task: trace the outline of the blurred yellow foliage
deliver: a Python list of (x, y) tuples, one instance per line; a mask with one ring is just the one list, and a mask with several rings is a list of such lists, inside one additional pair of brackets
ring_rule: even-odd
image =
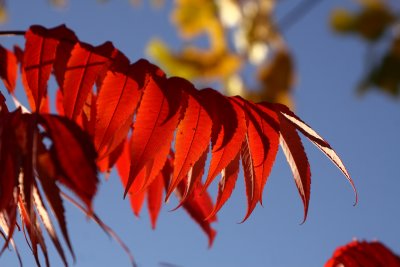
[(258, 78), (261, 83), (263, 87), (263, 90), (259, 90), (259, 92), (251, 97), (253, 101), (266, 101), (277, 102), (282, 103), (289, 106), (293, 106), (292, 100), (290, 96), (291, 92), (291, 89), (294, 84), (294, 66), (293, 62), (292, 57), (288, 51), (283, 48), (275, 53), (274, 57), (269, 64), (266, 64), (261, 67), (258, 73)]
[[(341, 8), (334, 10), (331, 17), (331, 24), (334, 30), (341, 33), (354, 34), (360, 36), (369, 43), (368, 47), (369, 49), (366, 58), (367, 66), (368, 70), (359, 87), (359, 92), (365, 92), (367, 89), (374, 88), (393, 96), (398, 96), (400, 93), (400, 32), (398, 28), (400, 24), (399, 12), (387, 1), (379, 0), (359, 0), (360, 7), (358, 11), (351, 11)], [(387, 50), (382, 52), (382, 47), (388, 47)]]
[(380, 0), (365, 0), (361, 1), (360, 0), (361, 8), (358, 12), (351, 12), (345, 9), (341, 8), (334, 10), (331, 17), (331, 26), (337, 31), (343, 33), (356, 33), (368, 41), (377, 41), (387, 29), (395, 20), (395, 16), (390, 9), (390, 7)]
[(232, 75), (238, 71), (240, 67), (240, 59), (238, 56), (230, 54), (224, 51), (220, 52), (211, 50), (204, 50), (194, 47), (187, 47), (177, 53), (170, 50), (162, 41), (155, 39), (147, 46), (147, 53), (151, 56), (159, 61), (160, 65), (168, 71), (170, 75), (179, 76), (191, 80), (202, 78), (211, 80)]
[(383, 57), (380, 63), (373, 67), (373, 68), (361, 84), (359, 89), (362, 92), (371, 87), (379, 88), (383, 91), (389, 94), (394, 96), (398, 96), (400, 92), (400, 36), (396, 36), (398, 37), (394, 39), (390, 48)]
[[(290, 95), (293, 84), (294, 69), (292, 59), (278, 30), (274, 23), (273, 15), (275, 0), (251, 0), (247, 1), (231, 0), (176, 0), (171, 15), (171, 21), (176, 27), (181, 37), (189, 41), (178, 51), (170, 49), (166, 44), (159, 40), (155, 39), (148, 45), (147, 52), (152, 57), (171, 75), (181, 76), (199, 82), (203, 85), (208, 82), (218, 82), (225, 94), (238, 94), (256, 101), (264, 101), (279, 102), (291, 105), (292, 101)], [(243, 83), (242, 75), (246, 75), (246, 69), (249, 64), (257, 67), (258, 88), (251, 88)], [(198, 37), (206, 37), (208, 41), (208, 47), (198, 47), (193, 44)]]

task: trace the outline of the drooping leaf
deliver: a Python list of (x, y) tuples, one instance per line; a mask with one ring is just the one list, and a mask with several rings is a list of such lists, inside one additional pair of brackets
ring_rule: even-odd
[[(215, 221), (217, 217), (211, 217), (207, 220), (205, 220), (211, 212), (213, 208), (213, 204), (211, 198), (207, 192), (201, 193), (203, 184), (199, 183), (197, 187), (193, 191), (190, 197), (189, 197), (184, 201), (182, 206), (189, 214), (195, 222), (199, 224), (199, 225), (207, 235), (209, 243), (210, 248), (216, 235), (216, 231), (211, 227), (211, 222)], [(178, 187), (177, 196), (179, 201), (185, 189), (185, 186), (182, 180)]]
[(246, 134), (245, 139), (242, 144), (241, 149), (241, 154), (242, 164), (244, 175), (245, 186), (246, 190), (247, 204), (247, 211), (245, 216), (242, 222), (244, 222), (250, 215), (254, 209), (256, 205), (259, 200), (260, 192), (260, 188), (261, 184), (257, 181), (256, 172), (253, 159), (251, 154), (250, 147), (250, 142), (248, 134)]
[(316, 132), (296, 115), (287, 107), (279, 104), (275, 104), (274, 107), (289, 121), (302, 133), (322, 151), (343, 173), (351, 185), (355, 194), (355, 203), (357, 203), (358, 197), (357, 192), (352, 179), (351, 179), (350, 175), (347, 170), (343, 163), (337, 154), (329, 144), (326, 140), (325, 140)]
[(278, 148), (278, 138), (279, 126), (278, 119), (275, 112), (266, 108), (262, 112), (262, 106), (258, 106), (241, 98), (237, 97), (233, 99), (240, 104), (246, 116), (246, 120), (248, 123), (247, 130), (241, 151), (245, 177), (246, 192), (248, 201), (248, 209), (244, 220), (246, 220), (253, 210), (258, 202), (262, 202), (262, 192), (273, 165)]
[(61, 181), (71, 189), (87, 206), (91, 210), (92, 200), (96, 192), (98, 180), (97, 175), (97, 169), (94, 162), (97, 156), (97, 154), (88, 136), (78, 126), (68, 119), (52, 115), (42, 115), (41, 119), (52, 142), (51, 152), (58, 169), (62, 171), (63, 179)]
[(49, 152), (39, 150), (38, 154), (37, 163), (37, 169), (40, 179), (40, 183), (46, 198), (57, 221), (60, 227), (62, 234), (71, 253), (75, 260), (75, 256), (69, 236), (67, 228), (67, 224), (65, 216), (65, 210), (62, 198), (61, 197), (60, 190), (56, 183), (57, 177), (57, 171), (53, 161)]
[(46, 207), (43, 202), (42, 197), (39, 192), (37, 188), (34, 188), (33, 193), (33, 198), (35, 206), (39, 216), (53, 243), (65, 266), (67, 266), (67, 260), (65, 254), (58, 237), (54, 226), (51, 220), (50, 215)]
[(282, 114), (279, 114), (280, 128), (280, 144), (282, 148), (291, 169), (298, 190), (304, 206), (304, 215), (303, 222), (306, 220), (308, 211), (309, 201), (310, 196), (311, 176), (310, 168), (307, 156), (306, 155), (300, 138), (294, 126), (285, 119)]

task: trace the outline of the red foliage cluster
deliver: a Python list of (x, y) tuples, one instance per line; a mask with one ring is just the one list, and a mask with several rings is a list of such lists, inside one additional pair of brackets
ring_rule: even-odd
[[(341, 160), (327, 142), (285, 106), (271, 103), (253, 103), (240, 97), (227, 97), (212, 89), (197, 90), (188, 80), (176, 77), (168, 77), (156, 66), (142, 59), (133, 64), (109, 42), (96, 47), (79, 41), (73, 32), (64, 26), (49, 29), (39, 26), (32, 26), (25, 34), (26, 43), (24, 50), (15, 47), (14, 53), (0, 46), (0, 76), (9, 92), (13, 95), (16, 82), (17, 64), (20, 64), (21, 79), (33, 114), (22, 114), (20, 110), (9, 112), (1, 95), (0, 141), (1, 173), (0, 217), (7, 241), (11, 240), (18, 206), (36, 257), (36, 243), (45, 251), (35, 212), (40, 213), (42, 221), (46, 221), (40, 208), (40, 184), (63, 229), (65, 225), (59, 183), (66, 185), (85, 203), (89, 212), (92, 199), (96, 191), (96, 164), (100, 171), (107, 171), (116, 164), (125, 187), (125, 195), (129, 194), (134, 212), (138, 215), (146, 194), (152, 223), (154, 228), (163, 197), (164, 187), (167, 200), (174, 191), (180, 203), (207, 234), (211, 245), (215, 233), (210, 224), (216, 219), (215, 215), (231, 195), (238, 177), (240, 160), (243, 166), (248, 210), (243, 220), (246, 220), (258, 203), (262, 203), (262, 192), (271, 170), (280, 143), (290, 166), (300, 195), (304, 205), (304, 221), (307, 215), (310, 193), (311, 176), (309, 164), (298, 131), (302, 133), (333, 161), (354, 187), (351, 179)], [(58, 113), (64, 117), (49, 115), (48, 82), (53, 74), (58, 85), (56, 104)], [(206, 191), (210, 184), (221, 173), (215, 206)], [(212, 156), (204, 185), (202, 181), (208, 153)], [(63, 235), (68, 240), (67, 233), (63, 230)], [(64, 260), (63, 251), (59, 249), (60, 254)], [(53, 229), (46, 229), (51, 235)], [(59, 247), (56, 237), (55, 246)]]
[(396, 255), (389, 249), (381, 243), (377, 241), (370, 242), (362, 241), (353, 241), (345, 245), (336, 249), (332, 257), (324, 266), (327, 267), (378, 267), (382, 266), (389, 267), (400, 267), (400, 257)]

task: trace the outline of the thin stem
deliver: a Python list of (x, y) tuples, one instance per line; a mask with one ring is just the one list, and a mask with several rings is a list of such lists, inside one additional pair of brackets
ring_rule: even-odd
[(321, 0), (304, 0), (296, 5), (295, 7), (286, 14), (279, 20), (278, 19), (278, 24), (281, 30), (284, 31), (291, 27), (293, 25), (302, 18), (309, 12), (318, 4), (322, 2)]
[(18, 36), (25, 35), (25, 31), (0, 31), (0, 36)]

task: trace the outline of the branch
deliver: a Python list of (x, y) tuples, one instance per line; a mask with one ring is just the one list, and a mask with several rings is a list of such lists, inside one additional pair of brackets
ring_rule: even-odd
[(25, 35), (25, 31), (0, 31), (0, 36), (21, 36)]

